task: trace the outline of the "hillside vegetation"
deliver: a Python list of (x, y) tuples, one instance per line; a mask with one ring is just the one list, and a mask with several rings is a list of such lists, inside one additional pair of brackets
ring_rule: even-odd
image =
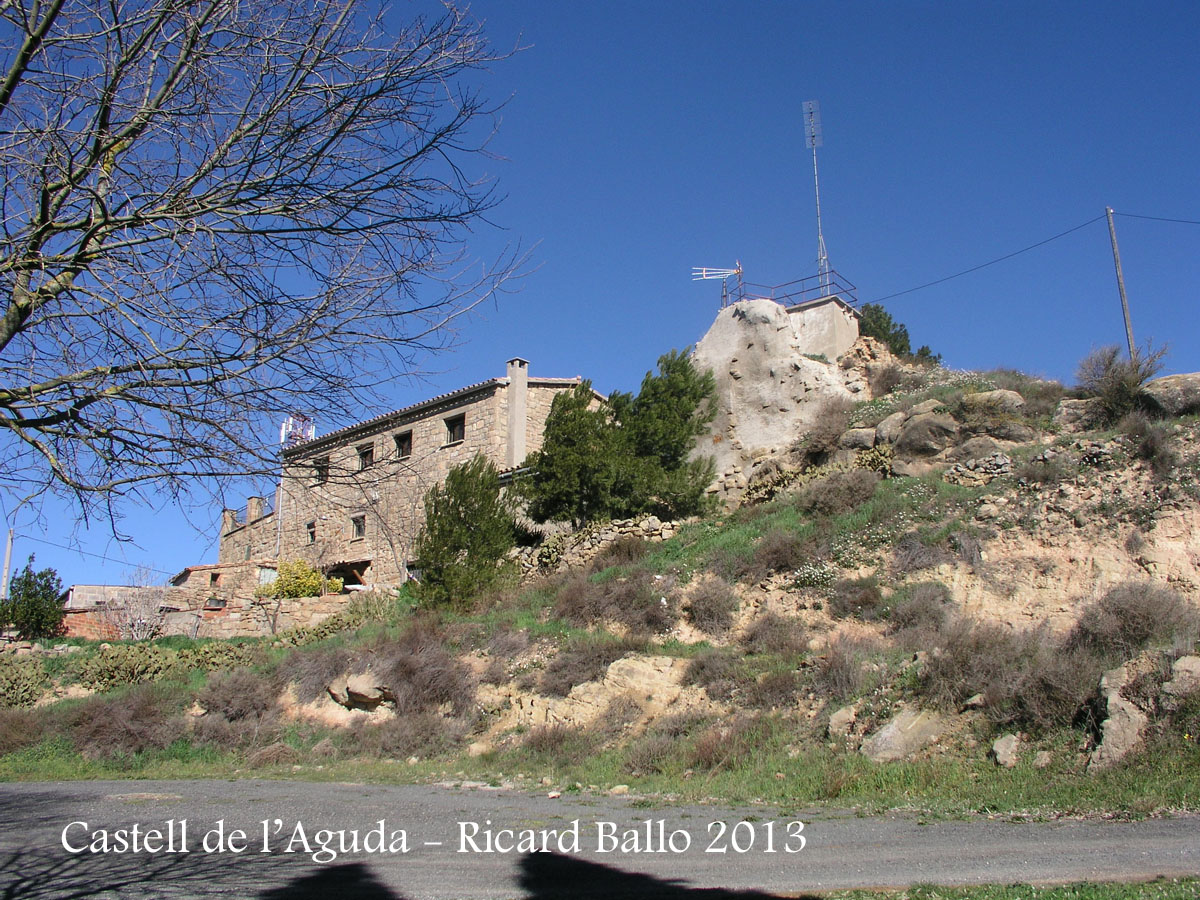
[(1132, 814), (1200, 807), (1200, 619), (1195, 602), (1200, 581), (1200, 423), (1194, 414), (1165, 419), (1138, 413), (1118, 419), (1056, 385), (1010, 372), (978, 374), (909, 367), (892, 373), (874, 401), (830, 406), (807, 435), (756, 463), (736, 511), (682, 523), (674, 537), (651, 543), (628, 534), (609, 542), (584, 565), (505, 584), (467, 602), (426, 609), (407, 594), (362, 596), (320, 627), (272, 638), (228, 642), (167, 639), (139, 644), (66, 643), (0, 661), (0, 778), (243, 775), (342, 779), (425, 779), (508, 783), (551, 790), (612, 790), (687, 798), (762, 799), (796, 810), (813, 804), (1037, 816), (1103, 810)]

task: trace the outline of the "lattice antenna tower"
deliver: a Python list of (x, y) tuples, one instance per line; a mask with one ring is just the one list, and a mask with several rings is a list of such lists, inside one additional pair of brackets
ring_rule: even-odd
[(290, 448), (314, 439), (315, 435), (315, 423), (308, 416), (299, 413), (288, 416), (281, 425), (280, 434), (280, 443), (286, 449)]
[(729, 305), (729, 295), (728, 278), (737, 277), (740, 292), (742, 269), (740, 261), (736, 261), (735, 268), (724, 268), (692, 267), (692, 281), (709, 280), (720, 280), (722, 284), (722, 298), (721, 307), (723, 308)]
[(817, 148), (823, 145), (823, 139), (818, 101), (813, 100), (803, 102), (806, 147), (812, 149), (818, 242), (818, 273), (820, 285), (825, 292), (829, 292), (831, 283), (829, 261), (822, 229), (817, 158)]

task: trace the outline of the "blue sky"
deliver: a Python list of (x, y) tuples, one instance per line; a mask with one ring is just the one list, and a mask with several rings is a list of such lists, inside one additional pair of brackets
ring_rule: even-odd
[[(599, 390), (633, 390), (661, 353), (696, 342), (718, 311), (720, 287), (689, 280), (690, 267), (743, 264), (748, 281), (774, 285), (816, 272), (816, 245), (811, 158), (803, 143), (802, 102), (820, 101), (825, 141), (819, 152), (824, 231), (831, 263), (869, 302), (962, 271), (1079, 226), (1113, 206), (1136, 338), (1170, 345), (1166, 372), (1200, 370), (1200, 336), (1195, 311), (1200, 285), (1200, 226), (1133, 218), (1128, 214), (1200, 221), (1200, 53), (1200, 5), (1193, 3), (1078, 3), (524, 2), (479, 0), (470, 7), (497, 46), (525, 48), (480, 76), (485, 93), (505, 103), (485, 166), (505, 198), (485, 226), (468, 236), (472, 253), (488, 258), (509, 242), (531, 247), (535, 269), (513, 294), (483, 306), (460, 326), (457, 350), (428, 360), (428, 375), (394, 385), (394, 407), (503, 373), (506, 358), (525, 356), (534, 375), (590, 377)], [(884, 302), (918, 344), (929, 344), (953, 368), (1013, 367), (1070, 381), (1077, 361), (1094, 346), (1125, 341), (1107, 229), (1102, 220), (995, 266)], [(128, 508), (124, 526), (136, 543), (114, 543), (104, 522), (83, 531), (69, 510), (48, 507), (18, 516), (14, 566), (32, 552), (70, 583), (120, 582), (140, 563), (166, 574), (216, 558), (217, 508)], [(320, 431), (345, 424), (332, 410)], [(253, 485), (226, 498), (239, 507)]]

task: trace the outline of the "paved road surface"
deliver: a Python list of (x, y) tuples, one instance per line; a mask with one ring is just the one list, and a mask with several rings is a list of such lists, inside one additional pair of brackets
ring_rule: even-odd
[[(802, 829), (770, 809), (647, 805), (622, 797), (549, 797), (486, 789), (242, 781), (167, 782), (0, 783), (0, 898), (136, 897), (349, 898), (353, 900), (557, 900), (622, 897), (692, 900), (808, 892), (859, 886), (902, 886), (924, 881), (949, 884), (1117, 880), (1200, 874), (1200, 816), (1122, 823), (1092, 821), (1025, 824), (981, 820), (921, 824), (909, 815), (865, 818), (826, 812), (801, 817)], [(547, 844), (548, 852), (529, 853), (522, 841)], [(347, 853), (336, 834), (328, 841), (322, 830), (346, 833)]]

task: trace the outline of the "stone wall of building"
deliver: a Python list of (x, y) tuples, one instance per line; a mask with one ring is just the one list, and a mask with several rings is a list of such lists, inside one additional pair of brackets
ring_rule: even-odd
[(339, 594), (312, 598), (275, 600), (237, 599), (220, 609), (202, 608), (177, 611), (167, 615), (164, 630), (165, 634), (179, 634), (202, 638), (225, 638), (274, 635), (297, 628), (314, 626), (344, 609), (351, 599), (351, 595)]
[[(219, 542), (218, 563), (237, 563), (257, 559), (275, 557), (279, 538), (276, 514), (272, 510), (252, 517), (248, 514), (256, 509), (263, 509), (262, 498), (250, 498), (246, 513), (239, 517), (238, 511), (223, 510), (222, 531)], [(255, 500), (260, 501), (256, 507)]]

